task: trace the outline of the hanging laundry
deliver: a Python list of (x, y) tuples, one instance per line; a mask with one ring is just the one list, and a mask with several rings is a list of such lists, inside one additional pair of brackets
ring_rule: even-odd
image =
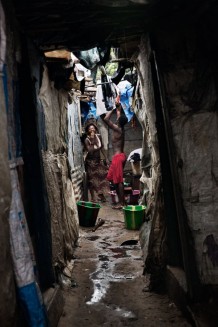
[(82, 65), (80, 63), (76, 63), (74, 69), (74, 70), (76, 76), (76, 80), (78, 81), (82, 81), (85, 77), (89, 77), (91, 75), (91, 71), (90, 70), (86, 68)]
[(114, 89), (112, 81), (109, 79), (107, 75), (103, 75), (102, 73), (101, 80), (101, 84), (102, 90), (103, 100), (105, 103), (105, 107), (107, 111), (111, 111), (113, 109), (116, 96), (115, 89)]
[(134, 162), (141, 161), (142, 153), (142, 148), (138, 148), (138, 149), (133, 150), (129, 155), (127, 159), (127, 161), (132, 162)]
[(89, 107), (89, 111), (87, 116), (86, 119), (87, 120), (91, 119), (93, 118), (97, 120), (99, 116), (98, 116), (96, 112), (96, 108), (95, 104), (91, 101), (88, 102)]
[(110, 47), (96, 47), (88, 50), (78, 51), (74, 52), (74, 55), (79, 59), (81, 64), (85, 66), (86, 68), (91, 70), (95, 68), (98, 65), (105, 65), (107, 61), (108, 62), (110, 55)]
[(126, 80), (123, 80), (117, 85), (119, 89), (120, 93), (120, 101), (123, 109), (128, 120), (129, 121), (131, 120), (134, 114), (131, 104), (132, 100), (132, 96), (134, 87), (133, 87), (131, 83)]
[[(116, 108), (115, 100), (119, 92), (119, 90), (115, 84), (111, 82), (110, 78), (106, 75), (103, 75), (107, 77), (104, 77), (102, 81), (98, 81), (97, 85), (96, 98), (96, 106), (97, 110), (96, 113), (99, 117), (102, 114), (107, 112)], [(104, 86), (108, 85), (107, 86), (107, 87)]]
[(86, 101), (88, 102), (81, 101), (80, 104), (81, 112), (82, 122), (83, 126), (85, 124), (87, 120), (92, 119), (92, 118), (96, 120), (98, 119), (97, 110), (94, 102), (92, 101)]

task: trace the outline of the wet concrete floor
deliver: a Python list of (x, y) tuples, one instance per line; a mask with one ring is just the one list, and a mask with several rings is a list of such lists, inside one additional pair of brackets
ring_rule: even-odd
[(139, 241), (139, 232), (125, 229), (123, 212), (119, 210), (113, 210), (108, 202), (102, 205), (98, 217), (104, 219), (105, 223), (94, 232), (91, 227), (80, 227), (80, 235), (73, 262), (72, 279), (70, 285), (63, 287), (65, 303), (63, 315), (61, 316), (58, 327), (84, 327), (88, 326), (92, 327), (101, 326), (112, 327), (129, 326), (140, 327), (144, 326), (148, 327), (171, 326), (190, 326), (181, 313), (166, 295), (160, 295), (149, 292), (143, 292), (147, 284), (147, 277), (142, 275), (143, 271), (143, 265), (142, 254)]

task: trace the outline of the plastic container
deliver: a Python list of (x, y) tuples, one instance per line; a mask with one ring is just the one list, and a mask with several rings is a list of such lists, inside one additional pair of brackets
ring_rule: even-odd
[(145, 212), (146, 206), (142, 205), (128, 205), (123, 208), (124, 217), (125, 227), (130, 230), (139, 230), (144, 221), (145, 216)]
[(132, 194), (130, 194), (130, 197), (129, 204), (136, 205), (138, 205), (139, 198), (140, 194), (140, 190), (132, 190)]
[(91, 227), (95, 226), (96, 221), (99, 211), (99, 210), (101, 207), (101, 205), (97, 203), (88, 202), (84, 201), (78, 201), (77, 203), (77, 207), (79, 219), (79, 225), (85, 227)]
[(111, 200), (112, 204), (115, 204), (119, 202), (118, 199), (118, 197), (116, 191), (110, 191), (109, 193), (111, 196)]

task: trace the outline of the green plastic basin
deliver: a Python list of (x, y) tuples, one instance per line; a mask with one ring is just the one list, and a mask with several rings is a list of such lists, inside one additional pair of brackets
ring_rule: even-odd
[(145, 216), (145, 212), (146, 206), (142, 205), (128, 205), (123, 208), (124, 217), (125, 227), (130, 230), (139, 230), (144, 221)]
[(96, 203), (89, 202), (83, 201), (79, 201), (77, 202), (77, 206), (79, 221), (79, 225), (85, 227), (91, 227), (95, 226), (96, 221), (99, 211), (100, 207), (101, 208), (100, 204)]

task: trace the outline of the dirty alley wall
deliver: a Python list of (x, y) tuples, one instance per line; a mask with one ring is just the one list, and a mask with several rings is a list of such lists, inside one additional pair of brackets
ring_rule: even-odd
[(149, 60), (151, 52), (149, 38), (145, 36), (141, 39), (140, 49), (135, 62), (138, 74), (138, 80), (135, 95), (134, 110), (141, 124), (143, 131), (142, 154), (142, 162), (141, 160), (142, 174), (141, 181), (144, 185), (144, 200), (147, 204), (147, 208), (146, 213), (148, 220), (142, 227), (140, 233), (140, 238), (145, 264), (145, 272), (150, 273), (153, 277), (155, 274), (155, 278), (151, 277), (150, 289), (155, 289), (159, 288), (163, 277), (163, 269), (166, 260), (165, 245), (165, 227), (163, 211), (163, 205), (161, 187), (161, 178), (160, 165), (156, 124), (154, 97), (150, 63)]
[(11, 198), (11, 187), (8, 157), (8, 143), (7, 126), (6, 107), (5, 105), (7, 100), (4, 87), (5, 79), (4, 68), (5, 70), (6, 38), (6, 30), (4, 13), (0, 2), (0, 76), (0, 150), (1, 148), (0, 155), (0, 246), (1, 260), (0, 273), (1, 277), (0, 290), (0, 323), (4, 323), (5, 326), (13, 326), (15, 321), (15, 311), (16, 305), (15, 288), (10, 246), (9, 221), (9, 213)]
[(218, 222), (217, 218), (218, 210), (218, 140), (217, 91), (218, 87), (217, 76), (217, 43), (209, 29), (217, 29), (216, 23), (203, 17), (197, 25), (193, 25), (187, 21), (185, 27), (182, 22), (173, 22), (160, 27), (155, 36), (155, 47), (157, 55), (157, 61), (163, 81), (165, 102), (164, 109), (168, 112), (172, 131), (177, 170), (179, 177), (182, 201), (185, 210), (184, 219), (188, 223), (190, 234), (190, 244), (193, 248), (200, 281), (204, 284), (218, 284), (218, 259), (217, 255), (218, 237)]
[[(21, 105), (21, 82), (19, 76), (19, 72), (21, 65), (21, 41), (19, 33), (16, 30), (14, 21), (6, 8), (4, 21), (1, 10), (0, 22), (5, 24), (0, 35), (1, 55), (5, 52), (5, 57), (1, 57), (1, 161), (1, 176), (5, 178), (1, 183), (1, 203), (2, 207), (1, 214), (3, 213), (1, 230), (4, 234), (1, 238), (1, 243), (4, 247), (1, 252), (4, 258), (2, 256), (2, 281), (1, 285), (5, 286), (0, 295), (5, 298), (1, 306), (0, 324), (13, 327), (23, 313), (30, 325), (34, 320), (37, 324), (44, 321), (44, 312), (42, 308), (42, 302), (39, 301), (40, 291), (38, 288), (38, 279), (35, 272), (37, 271), (35, 254), (29, 229), (28, 218), (33, 222), (33, 217), (28, 215), (24, 203), (27, 199), (24, 195), (24, 167), (28, 167), (29, 163), (24, 160), (24, 147), (22, 143)], [(15, 312), (16, 300), (19, 304)], [(5, 273), (8, 277), (4, 280)], [(5, 112), (8, 115), (6, 120)], [(10, 245), (10, 254), (9, 251), (9, 243)]]
[(80, 137), (82, 136), (81, 116), (80, 109), (80, 101), (78, 97), (76, 92), (72, 92), (69, 99), (68, 108), (68, 157), (73, 188), (76, 201), (80, 200), (83, 196), (83, 185), (85, 168), (84, 167), (83, 152), (82, 145)]
[[(46, 66), (44, 66), (42, 84), (40, 89), (39, 98), (42, 104), (45, 120), (46, 147), (42, 151), (43, 163), (51, 217), (52, 245), (52, 250), (53, 264), (57, 264), (62, 268), (66, 265), (68, 260), (72, 259), (75, 244), (78, 238), (78, 220), (75, 194), (72, 183), (70, 167), (68, 157), (68, 93), (62, 89), (58, 90), (54, 87), (54, 83), (50, 81), (48, 71)], [(72, 167), (74, 161), (70, 160)], [(72, 138), (69, 145), (72, 146)], [(70, 147), (69, 151), (73, 151)], [(69, 156), (72, 158), (72, 154)]]

